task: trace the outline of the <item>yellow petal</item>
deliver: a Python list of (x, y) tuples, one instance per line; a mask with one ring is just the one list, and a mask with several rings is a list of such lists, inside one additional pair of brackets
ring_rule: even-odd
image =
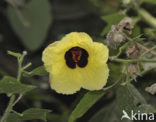
[(95, 63), (93, 66), (87, 67), (87, 68), (83, 70), (82, 74), (81, 74), (83, 78), (83, 83), (82, 87), (89, 90), (99, 90), (101, 89), (106, 85), (109, 73), (109, 71), (107, 65), (108, 64), (100, 64), (96, 63), (98, 64)]
[(91, 37), (87, 34), (83, 32), (70, 32), (72, 33), (66, 34), (61, 40), (63, 45), (64, 41), (66, 43), (71, 43), (75, 44), (76, 42), (76, 44), (82, 42), (92, 42), (92, 41)]
[(66, 52), (67, 51), (71, 48), (76, 46), (80, 46), (81, 43), (86, 42), (92, 42), (92, 40), (89, 35), (83, 32), (72, 32), (68, 34), (64, 37), (63, 37), (61, 41), (57, 41), (51, 44), (43, 51), (42, 60), (44, 63), (44, 65), (47, 71), (49, 72), (53, 71), (52, 70), (52, 67), (54, 67), (53, 69), (56, 70), (59, 68), (61, 64), (55, 65), (58, 63), (56, 62), (64, 63), (65, 61), (64, 56)]
[(55, 90), (56, 92), (64, 94), (72, 94), (80, 90), (80, 89), (82, 85), (82, 81), (81, 76), (77, 70), (75, 70), (71, 71), (70, 69), (66, 67), (62, 67), (57, 73), (55, 71), (53, 75), (51, 72), (50, 77), (50, 82), (51, 88)]
[[(85, 33), (84, 33), (73, 32), (68, 34), (59, 41), (56, 42), (48, 46), (43, 52), (42, 60), (43, 60), (46, 69), (50, 74), (50, 82), (51, 88), (55, 90), (59, 93), (66, 94), (72, 94), (79, 90), (82, 87), (89, 90), (98, 90), (100, 89), (106, 84), (109, 72), (108, 68), (106, 63), (108, 59), (108, 48), (102, 44), (97, 42), (93, 42), (89, 35)], [(87, 51), (89, 55), (88, 59), (88, 63), (85, 67), (81, 68), (77, 66), (76, 67), (75, 69), (72, 69), (68, 66), (67, 66), (65, 58), (65, 53), (70, 49), (74, 47), (78, 47), (82, 48)]]
[(106, 85), (109, 74), (109, 70), (106, 63), (108, 59), (108, 48), (104, 45), (100, 43), (96, 42), (91, 42), (93, 43), (87, 42), (83, 43), (81, 43), (81, 47), (88, 51), (89, 55), (88, 62), (87, 66), (83, 68), (79, 68), (78, 66), (77, 71), (78, 69), (81, 73), (81, 74), (83, 81), (83, 85), (82, 87), (89, 90), (97, 90), (101, 89)]
[(54, 50), (57, 49), (57, 44), (58, 46), (59, 41), (57, 41), (51, 44), (46, 48), (45, 49), (43, 52), (42, 56), (42, 60), (44, 63), (44, 65), (47, 71), (50, 72), (51, 70), (53, 61), (51, 60), (55, 59), (53, 57), (55, 54)]

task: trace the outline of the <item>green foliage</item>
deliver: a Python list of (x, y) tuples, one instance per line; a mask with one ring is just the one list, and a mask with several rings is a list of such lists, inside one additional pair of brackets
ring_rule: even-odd
[(48, 0), (31, 0), (26, 4), (25, 8), (24, 8), (20, 10), (11, 6), (8, 9), (8, 17), (13, 28), (15, 32), (21, 39), (21, 40), (25, 47), (31, 50), (35, 50), (39, 48), (42, 44), (46, 38), (47, 32), (51, 23), (52, 20), (50, 12), (50, 8)]
[(35, 75), (43, 76), (48, 74), (48, 72), (46, 71), (44, 66), (40, 66), (34, 69), (30, 72), (26, 72), (26, 71), (22, 74), (26, 77), (31, 77)]
[(156, 108), (155, 110), (150, 104), (149, 106), (144, 98), (136, 88), (131, 84), (127, 84), (126, 86), (122, 86), (118, 87), (117, 92), (117, 99), (119, 107), (122, 113), (122, 110), (125, 110), (130, 116), (131, 110), (132, 110), (137, 113), (137, 112), (139, 109), (141, 113), (151, 113), (156, 112)]
[(107, 91), (113, 88), (119, 83), (121, 82), (118, 82), (120, 81), (114, 83), (114, 84), (103, 89), (98, 91), (92, 91), (85, 94), (77, 105), (74, 110), (71, 114), (69, 118), (69, 121), (67, 122), (73, 122), (77, 119), (84, 115), (89, 109), (89, 108), (95, 104), (103, 95), (107, 93)]
[[(156, 0), (140, 0), (139, 2), (136, 0), (105, 0), (69, 1), (29, 0), (8, 0), (4, 1), (0, 1), (0, 28), (0, 94), (6, 94), (4, 98), (0, 96), (0, 114), (0, 122), (14, 122), (37, 121), (64, 122), (77, 122), (81, 121), (92, 122), (136, 122), (128, 119), (121, 120), (123, 109), (130, 115), (131, 111), (143, 113), (156, 113), (155, 83), (156, 55), (156, 30), (156, 20), (155, 16), (156, 6)], [(109, 51), (109, 58), (108, 62), (109, 72), (109, 76), (107, 86), (98, 91), (87, 91), (81, 90), (75, 94), (70, 96), (61, 95), (56, 93), (49, 87), (48, 78), (48, 73), (42, 64), (41, 55), (44, 48), (52, 41), (57, 40), (70, 31), (86, 31), (96, 41), (103, 42), (106, 46), (107, 42), (107, 36), (109, 32), (115, 33), (111, 29), (113, 25), (118, 25), (121, 24), (117, 30), (117, 36), (119, 45), (114, 49), (108, 45)], [(27, 52), (19, 53), (12, 51), (8, 51), (9, 56), (6, 55), (6, 49), (18, 51), (28, 49), (28, 59), (24, 60)], [(139, 71), (137, 73), (132, 69), (128, 68), (129, 64), (134, 64), (134, 66), (138, 66)], [(125, 25), (121, 22), (125, 17), (129, 17), (132, 21), (132, 24), (127, 22)], [(54, 21), (55, 25), (52, 25), (52, 29), (50, 29), (52, 21), (52, 13), (55, 17)], [(130, 54), (135, 54), (138, 56), (134, 58), (128, 55), (128, 50)], [(129, 49), (129, 47), (136, 44), (139, 45), (136, 50), (134, 47)], [(128, 77), (131, 75), (136, 75), (136, 83), (132, 77)], [(27, 70), (31, 65), (36, 68)], [(18, 66), (14, 63), (16, 57)], [(115, 42), (112, 37), (110, 41)], [(3, 103), (8, 100), (9, 99), (8, 103)], [(52, 114), (49, 109), (53, 110)], [(129, 26), (133, 26), (133, 28), (129, 28)], [(27, 62), (29, 60), (34, 63)], [(17, 77), (13, 77), (16, 73)], [(136, 53), (142, 53), (139, 55)], [(48, 41), (43, 41), (47, 39)], [(145, 122), (144, 120), (140, 122)]]
[(8, 118), (8, 122), (12, 122), (12, 120), (16, 120), (16, 122), (19, 122), (25, 120), (30, 120), (39, 119), (45, 121), (46, 121), (47, 115), (47, 113), (52, 112), (50, 110), (46, 109), (35, 108), (32, 108), (28, 109), (21, 113), (22, 114), (16, 113), (11, 113)]
[(0, 80), (0, 93), (13, 94), (23, 94), (34, 89), (35, 88), (37, 88), (35, 86), (23, 84), (18, 82), (17, 81), (16, 79), (10, 76), (4, 76), (3, 79)]
[(115, 13), (103, 16), (100, 18), (103, 20), (106, 22), (107, 22), (107, 26), (105, 27), (101, 33), (101, 36), (103, 36), (108, 33), (112, 26), (113, 25), (115, 25), (119, 23), (119, 21), (120, 21), (125, 17), (127, 16), (125, 15), (120, 12), (117, 12)]
[(67, 122), (68, 116), (69, 118), (69, 113), (67, 112), (63, 112), (65, 113), (59, 114), (51, 113), (47, 114), (47, 117), (49, 121), (56, 122)]
[(70, 116), (69, 121), (67, 122), (73, 122), (77, 119), (84, 115), (92, 105), (94, 105), (96, 102), (97, 101), (107, 92), (104, 91), (97, 91), (93, 92), (89, 92), (85, 94), (76, 107)]
[(112, 122), (117, 121), (118, 115), (117, 116), (118, 112), (117, 107), (115, 103), (116, 102), (113, 102), (109, 103), (109, 104), (105, 106), (101, 109), (94, 115), (92, 116), (89, 122), (100, 122), (98, 121), (103, 122)]
[[(113, 63), (109, 63), (108, 66), (109, 66), (110, 74), (109, 79), (107, 79), (111, 82), (108, 82), (108, 84), (113, 82), (117, 82), (117, 80), (121, 79), (123, 77), (122, 70), (122, 69), (124, 65), (121, 64), (117, 66)], [(119, 72), (116, 72), (117, 71)], [(112, 76), (112, 74), (113, 74), (113, 75)]]
[[(21, 98), (25, 93), (34, 89), (35, 88), (36, 88), (35, 86), (23, 84), (21, 82), (21, 76), (25, 69), (30, 66), (29, 64), (23, 67), (22, 65), (24, 58), (27, 53), (28, 52), (24, 51), (23, 54), (17, 53), (11, 52), (13, 51), (8, 51), (8, 55), (9, 54), (17, 58), (18, 64), (18, 73), (17, 78), (16, 78), (9, 76), (4, 76), (0, 81), (0, 93), (4, 93), (11, 97), (7, 108), (2, 118), (1, 119), (2, 122), (15, 120), (17, 122), (21, 122), (19, 121), (25, 120), (40, 119), (46, 121), (46, 114), (51, 111), (50, 110), (44, 109), (35, 108), (31, 108), (27, 110), (26, 110), (22, 113), (18, 113), (11, 108), (21, 99)], [(43, 67), (39, 67), (38, 69), (33, 71), (33, 73), (35, 72), (39, 73), (40, 72), (38, 71), (43, 69)], [(19, 96), (15, 101), (15, 94), (19, 94)], [(15, 112), (13, 113), (11, 113), (11, 111)]]
[(141, 31), (139, 26), (137, 25), (135, 25), (132, 33), (131, 37), (137, 37), (140, 33)]

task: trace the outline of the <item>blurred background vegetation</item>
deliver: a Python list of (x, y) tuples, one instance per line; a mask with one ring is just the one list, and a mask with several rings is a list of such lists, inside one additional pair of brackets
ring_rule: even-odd
[[(110, 30), (112, 25), (116, 25), (125, 17), (131, 17), (134, 23), (132, 33), (129, 37), (134, 38), (140, 35), (144, 38), (143, 44), (149, 49), (156, 44), (156, 19), (154, 18), (156, 15), (156, 0), (0, 0), (0, 78), (6, 75), (16, 77), (17, 73), (17, 63), (16, 59), (6, 53), (8, 49), (14, 52), (23, 52), (25, 49), (28, 53), (24, 60), (23, 65), (27, 64), (28, 62), (32, 62), (32, 66), (26, 70), (30, 71), (39, 66), (43, 65), (41, 60), (42, 52), (47, 45), (57, 40), (58, 40), (66, 34), (73, 31), (84, 32), (88, 33), (94, 40), (102, 43), (106, 43), (106, 35)], [(67, 122), (71, 113), (80, 100), (87, 91), (86, 90), (82, 90), (75, 94), (69, 96), (58, 94), (54, 91), (50, 89), (48, 81), (48, 74), (43, 76), (22, 77), (22, 82), (26, 84), (31, 84), (37, 86), (35, 89), (25, 94), (22, 98), (13, 108), (16, 112), (22, 113), (25, 110), (31, 108), (40, 108), (53, 110), (52, 112), (48, 112), (46, 120), (50, 122)], [(135, 102), (130, 100), (133, 95), (127, 98), (121, 93), (125, 93), (128, 97), (129, 93), (126, 88), (115, 88), (105, 94), (103, 97), (99, 96), (99, 98), (95, 100), (96, 103), (86, 112), (78, 117), (77, 122), (121, 122), (120, 118), (122, 114), (121, 110), (125, 107), (130, 110), (133, 103)], [(141, 96), (141, 103), (137, 101), (137, 105), (142, 103), (146, 98), (146, 101), (150, 107), (143, 107), (143, 109), (147, 108), (153, 111), (156, 107), (156, 100), (155, 96), (145, 91), (145, 87), (152, 85), (156, 80), (155, 71), (152, 70), (142, 77), (137, 78), (137, 82), (133, 82), (133, 86), (128, 86), (132, 91), (137, 90), (134, 94), (142, 94), (143, 100)], [(109, 63), (109, 67), (111, 72), (108, 85), (118, 80), (121, 75), (123, 65), (119, 63)], [(6, 94), (0, 94), (0, 115), (2, 116), (8, 104), (9, 98)], [(144, 69), (156, 66), (155, 63), (142, 64)], [(114, 49), (110, 48), (110, 56), (115, 55), (117, 51)], [(45, 120), (34, 119), (32, 120), (27, 120), (25, 121), (39, 122)], [(19, 120), (8, 119), (8, 122), (18, 122)], [(122, 122), (130, 122), (129, 120), (125, 120)], [(89, 100), (93, 101), (94, 97)], [(125, 57), (124, 53), (121, 57)]]

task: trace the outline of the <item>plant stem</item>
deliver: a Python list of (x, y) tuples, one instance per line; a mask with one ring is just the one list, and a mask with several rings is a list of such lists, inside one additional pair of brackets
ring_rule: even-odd
[(155, 28), (156, 28), (156, 18), (154, 17), (149, 13), (145, 10), (141, 8), (137, 7), (136, 8), (136, 9), (138, 13), (144, 20), (145, 21), (150, 25)]
[(125, 34), (125, 36), (124, 34), (125, 38), (129, 41), (127, 42), (119, 48), (119, 52), (116, 54), (117, 55), (113, 57), (116, 58), (120, 56), (128, 46), (134, 43), (138, 43), (136, 42), (140, 41), (144, 39), (139, 37), (141, 37), (141, 35), (137, 36), (138, 37), (132, 38), (132, 39)]
[(9, 102), (7, 109), (6, 109), (4, 114), (1, 119), (1, 122), (6, 122), (7, 118), (9, 114), (12, 109), (12, 105), (15, 99), (15, 95), (12, 95)]
[(143, 53), (140, 57), (142, 57), (148, 53), (151, 52), (151, 54), (156, 56), (156, 53), (151, 51), (155, 49), (156, 49), (156, 46), (153, 46), (152, 48)]
[(121, 79), (120, 79), (113, 84), (109, 86), (102, 89), (102, 90), (106, 91), (112, 88), (113, 88), (118, 85), (121, 81)]
[[(140, 73), (141, 75), (142, 76), (149, 72), (150, 71), (154, 69), (156, 69), (156, 67), (153, 67), (147, 70), (145, 70)], [(120, 85), (125, 85), (129, 83), (135, 79), (132, 78), (123, 83)]]
[(128, 60), (124, 59), (114, 58), (115, 59), (112, 58), (108, 58), (112, 61), (114, 61), (124, 63), (131, 63), (144, 62), (151, 62), (156, 63), (156, 59), (126, 59)]
[(32, 65), (32, 63), (28, 63), (27, 65), (22, 68), (23, 70), (24, 72), (24, 70)]
[[(6, 122), (7, 118), (9, 114), (12, 110), (12, 107), (21, 99), (22, 95), (21, 93), (19, 97), (15, 102), (15, 95), (12, 95), (9, 102), (8, 106), (5, 111), (5, 112), (2, 117), (0, 122)], [(18, 57), (17, 55), (18, 64), (18, 68), (17, 81), (20, 82), (22, 73), (23, 72), (22, 65), (22, 64), (24, 57), (27, 53), (25, 50), (22, 55)]]
[(156, 18), (151, 15), (150, 13), (145, 10), (146, 9), (140, 8), (140, 7), (135, 1), (135, 0), (132, 1), (134, 8), (143, 20), (153, 27), (156, 28)]
[(16, 100), (12, 105), (13, 106), (18, 102), (20, 102), (18, 101), (22, 98), (23, 94), (20, 94), (18, 98)]
[(12, 111), (12, 112), (22, 117), (24, 115), (13, 110)]
[(23, 71), (22, 64), (24, 58), (27, 53), (26, 51), (23, 51), (23, 54), (21, 56), (17, 58), (18, 60), (18, 70), (17, 81), (20, 82), (21, 76)]
[(22, 65), (20, 61), (18, 61), (18, 70), (17, 81), (20, 82), (22, 71)]

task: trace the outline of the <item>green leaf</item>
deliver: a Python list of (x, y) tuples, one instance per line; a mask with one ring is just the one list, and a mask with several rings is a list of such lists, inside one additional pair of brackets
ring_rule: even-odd
[(89, 109), (90, 108), (108, 91), (113, 88), (117, 86), (120, 82), (120, 80), (118, 80), (118, 81), (111, 85), (102, 89), (103, 90), (95, 91), (91, 91), (86, 93), (82, 98), (73, 111), (70, 116), (68, 122), (73, 122), (77, 119), (84, 115)]
[(127, 84), (126, 86), (122, 86), (118, 87), (117, 92), (117, 100), (119, 107), (121, 111), (124, 110), (128, 113), (129, 116), (131, 112), (131, 110), (136, 110), (136, 105), (134, 105), (134, 99), (131, 93), (131, 91), (129, 91), (128, 86)]
[[(50, 14), (51, 9), (48, 0), (32, 0), (28, 2), (24, 8), (20, 9), (14, 8), (10, 6), (9, 7), (7, 13), (8, 11), (8, 17), (13, 28), (15, 32), (20, 38), (25, 47), (31, 50), (35, 50), (39, 48), (42, 44), (45, 39), (50, 25), (52, 21), (51, 12)], [(26, 23), (28, 24), (25, 24)]]
[(70, 116), (68, 122), (73, 122), (77, 119), (84, 115), (88, 110), (93, 105), (107, 92), (105, 91), (92, 91), (94, 92), (89, 92), (85, 94), (76, 107)]
[(29, 108), (31, 109), (28, 109), (21, 113), (23, 114), (22, 120), (26, 120), (39, 119), (46, 121), (46, 114), (52, 111), (47, 109), (33, 108)]
[(116, 25), (117, 24), (125, 17), (126, 17), (126, 15), (119, 13), (121, 12), (117, 12), (109, 15), (102, 16), (101, 19), (107, 22), (107, 26), (105, 27), (101, 33), (101, 36), (103, 36), (108, 33), (111, 28), (112, 25)]
[(116, 106), (117, 107), (115, 103), (116, 102), (112, 102), (106, 105), (100, 110), (96, 113), (95, 112), (95, 116), (94, 114), (89, 121), (90, 122), (113, 122), (117, 120), (116, 112), (117, 114), (116, 110)]
[(138, 102), (140, 102), (142, 104), (147, 104), (146, 100), (145, 99), (141, 94), (134, 86), (135, 85), (130, 84), (129, 83), (127, 87), (130, 93), (134, 98), (138, 100)]
[(141, 30), (139, 26), (137, 25), (135, 25), (134, 29), (132, 31), (131, 37), (133, 38), (134, 37), (138, 37), (136, 36), (140, 35)]
[(51, 113), (47, 114), (47, 118), (49, 121), (50, 122), (67, 122), (68, 116), (69, 118), (69, 113), (67, 112), (65, 112), (61, 114)]
[(136, 88), (131, 84), (127, 84), (126, 86), (120, 86), (117, 91), (117, 99), (120, 110), (122, 113), (122, 110), (125, 110), (129, 116), (130, 114), (131, 116), (131, 112), (132, 110), (137, 113), (139, 110), (142, 113), (147, 113), (145, 112), (152, 113), (155, 109), (153, 108), (152, 110), (152, 107), (146, 103), (146, 100), (144, 98)]
[(12, 120), (16, 120), (16, 122), (21, 122), (23, 120), (30, 120), (39, 119), (45, 121), (46, 121), (47, 112), (48, 113), (52, 111), (47, 109), (33, 108), (29, 108), (31, 109), (28, 109), (23, 112), (21, 113), (23, 114), (11, 113), (9, 116), (7, 122), (12, 122)]
[(14, 113), (10, 113), (7, 119), (7, 122), (12, 122), (14, 119), (14, 122), (21, 122), (20, 116), (19, 115)]
[[(109, 74), (110, 72), (109, 77), (109, 81), (111, 82), (108, 82), (108, 84), (112, 82), (116, 82), (118, 78), (119, 80), (123, 75), (122, 70), (124, 66), (123, 64), (119, 64), (117, 65), (113, 63), (109, 62), (108, 65), (110, 71)], [(116, 72), (117, 71), (119, 72)]]
[(35, 87), (35, 86), (23, 84), (18, 82), (17, 81), (16, 79), (10, 76), (4, 76), (0, 81), (0, 93), (4, 93), (8, 94), (12, 93), (12, 94), (16, 93), (23, 94), (29, 91), (34, 89)]
[(90, 122), (133, 122), (133, 121), (128, 119), (124, 120), (119, 119), (121, 118), (121, 116), (119, 112), (119, 108), (116, 104), (116, 100), (113, 101), (113, 102), (106, 104), (100, 109), (102, 110), (97, 111), (91, 118), (89, 121)]
[(31, 77), (35, 75), (43, 76), (48, 74), (48, 72), (46, 71), (44, 66), (40, 66), (36, 68), (30, 72), (25, 72), (22, 74), (26, 77)]
[(98, 112), (94, 114), (96, 115), (93, 115), (89, 121), (90, 122), (133, 122), (133, 121), (128, 119), (124, 120), (120, 120), (121, 116), (119, 112), (119, 109), (117, 105), (116, 106), (116, 101), (114, 101), (110, 103), (105, 105), (101, 110), (97, 111)]

